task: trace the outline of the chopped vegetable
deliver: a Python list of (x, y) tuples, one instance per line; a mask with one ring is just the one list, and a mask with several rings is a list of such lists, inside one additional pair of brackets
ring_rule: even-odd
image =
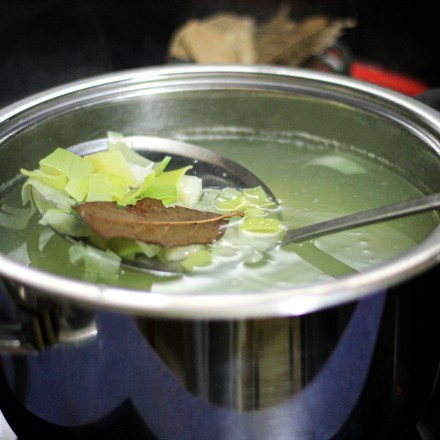
[(13, 229), (20, 230), (24, 229), (27, 225), (30, 219), (35, 212), (35, 208), (32, 206), (25, 208), (19, 208), (3, 204), (0, 208), (0, 226)]
[[(108, 149), (81, 157), (60, 147), (39, 162), (39, 168), (31, 171), (21, 170), (27, 178), (22, 190), (23, 205), (33, 202), (42, 213), (41, 224), (50, 226), (58, 232), (72, 237), (85, 238), (92, 246), (79, 242), (70, 248), (70, 260), (72, 264), (83, 264), (85, 278), (91, 281), (116, 278), (121, 259), (133, 260), (139, 255), (149, 258), (180, 262), (183, 269), (189, 272), (195, 268), (210, 265), (214, 255), (234, 256), (237, 252), (228, 250), (228, 243), (234, 243), (231, 247), (244, 245), (250, 247), (250, 254), (258, 255), (279, 239), (285, 230), (278, 214), (279, 208), (261, 187), (241, 189), (229, 188), (203, 188), (201, 178), (187, 174), (192, 165), (169, 171), (168, 167), (173, 157), (167, 156), (157, 163), (134, 151), (121, 133), (108, 132)], [(210, 245), (224, 235), (226, 220), (228, 224), (228, 238), (223, 246)], [(10, 223), (12, 214), (4, 210), (0, 217), (0, 223)], [(34, 190), (39, 196), (33, 198)]]

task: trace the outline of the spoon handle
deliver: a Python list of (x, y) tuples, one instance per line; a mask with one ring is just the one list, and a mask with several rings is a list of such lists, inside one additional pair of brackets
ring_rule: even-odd
[(434, 194), (415, 199), (402, 202), (341, 217), (314, 224), (309, 226), (288, 230), (281, 245), (286, 245), (290, 243), (300, 242), (317, 237), (379, 222), (423, 212), (433, 210), (440, 207), (440, 193)]

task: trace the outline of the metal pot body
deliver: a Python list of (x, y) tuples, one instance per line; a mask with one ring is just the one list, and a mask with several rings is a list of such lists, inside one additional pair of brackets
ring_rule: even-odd
[[(25, 311), (44, 333), (43, 347), (54, 333), (54, 343), (74, 341), (73, 345), (59, 345), (36, 355), (3, 356), (5, 384), (16, 404), (37, 428), (57, 434), (95, 438), (99, 430), (118, 435), (131, 423), (133, 438), (263, 438), (324, 439), (334, 438), (391, 438), (409, 428), (426, 402), (434, 383), (439, 361), (435, 341), (436, 321), (433, 315), (440, 248), (439, 227), (406, 254), (361, 273), (334, 281), (263, 293), (230, 294), (219, 291), (206, 296), (190, 292), (177, 295), (157, 294), (93, 285), (23, 266), (2, 255), (1, 270), (5, 290), (13, 300), (13, 313)], [(105, 135), (107, 130), (203, 140), (207, 137), (238, 137), (249, 140), (273, 136), (283, 139), (311, 132), (316, 138), (343, 143), (387, 162), (423, 192), (440, 192), (440, 117), (435, 111), (402, 96), (336, 76), (268, 67), (241, 67), (178, 66), (119, 73), (71, 84), (17, 103), (0, 113), (1, 192), (10, 191), (20, 168), (36, 168), (39, 159), (61, 144), (67, 146)]]

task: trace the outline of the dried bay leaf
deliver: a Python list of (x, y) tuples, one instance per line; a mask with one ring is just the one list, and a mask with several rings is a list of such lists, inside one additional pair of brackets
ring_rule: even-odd
[(274, 64), (294, 66), (300, 66), (310, 58), (320, 54), (337, 41), (342, 34), (344, 29), (354, 27), (356, 22), (352, 19), (337, 19), (324, 16), (310, 16), (296, 22), (290, 18), (290, 6), (284, 5), (279, 8), (278, 12), (259, 27), (256, 36), (257, 54), (258, 52), (257, 62), (263, 64)]
[(158, 244), (166, 248), (183, 245), (212, 243), (222, 237), (229, 218), (236, 216), (244, 216), (244, 212), (236, 212), (220, 215), (216, 213), (199, 211), (178, 206), (170, 207), (165, 207), (159, 199), (146, 198), (139, 201), (134, 205), (123, 207), (118, 206), (115, 202), (91, 202), (80, 204), (75, 208), (77, 213), (82, 217), (95, 233), (104, 238), (111, 238), (120, 237), (143, 241), (144, 243)]
[(204, 64), (229, 64), (233, 63), (242, 64), (267, 64), (293, 66), (293, 67), (304, 66), (316, 57), (323, 53), (341, 37), (346, 29), (354, 27), (357, 23), (351, 18), (336, 18), (324, 15), (315, 15), (307, 16), (301, 19), (292, 19), (291, 14), (291, 5), (282, 3), (278, 9), (270, 16), (260, 23), (254, 18), (229, 12), (219, 13), (204, 19), (191, 19), (174, 33), (170, 42), (168, 53), (171, 59)]

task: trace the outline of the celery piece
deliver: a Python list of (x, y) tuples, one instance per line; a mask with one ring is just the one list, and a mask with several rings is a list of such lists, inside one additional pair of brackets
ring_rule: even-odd
[(103, 151), (101, 152), (93, 153), (84, 157), (84, 159), (93, 165), (95, 172), (106, 172), (106, 173), (122, 177), (125, 181), (127, 185), (132, 187), (137, 185), (138, 183), (131, 170), (123, 154), (119, 151)]
[(81, 179), (86, 178), (93, 172), (93, 166), (83, 158), (67, 150), (58, 147), (54, 152), (39, 161), (40, 169), (45, 173), (54, 175), (59, 174), (63, 174), (69, 178), (77, 178)]

